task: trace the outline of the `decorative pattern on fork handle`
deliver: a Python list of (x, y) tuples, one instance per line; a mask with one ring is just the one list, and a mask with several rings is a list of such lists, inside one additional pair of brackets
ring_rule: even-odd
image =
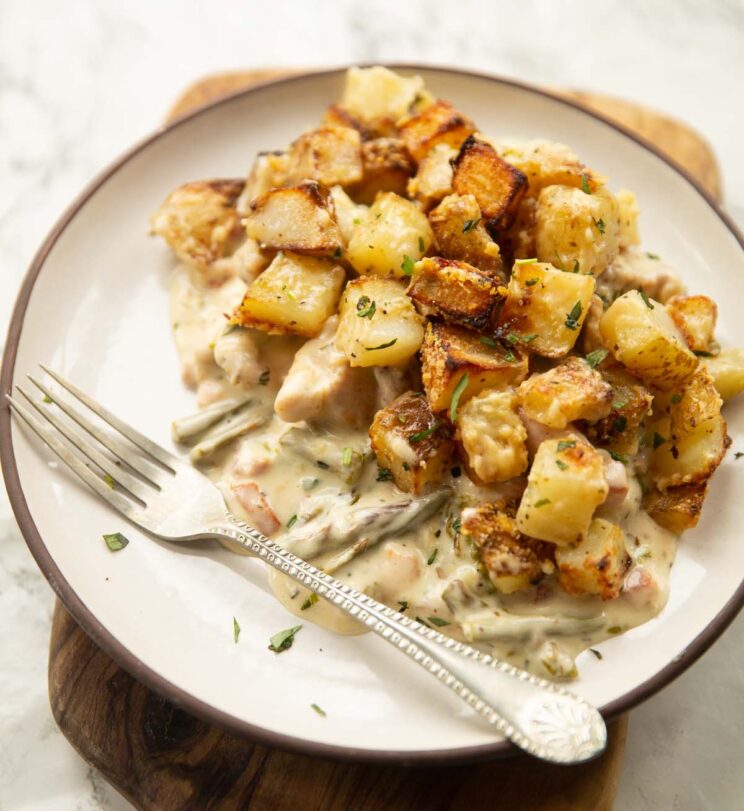
[(436, 677), (499, 731), (527, 752), (543, 759), (559, 763), (579, 762), (600, 754), (606, 743), (606, 729), (600, 713), (587, 702), (555, 684), (492, 657), (408, 618), (334, 578), (292, 554), (228, 513), (229, 524), (210, 527), (204, 534), (216, 538), (229, 538), (252, 552), (263, 561), (324, 598), (398, 648)]

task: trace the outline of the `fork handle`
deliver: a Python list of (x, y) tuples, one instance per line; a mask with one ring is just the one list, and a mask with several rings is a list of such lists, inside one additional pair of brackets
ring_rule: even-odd
[(600, 713), (587, 702), (563, 688), (457, 641), (399, 613), (334, 578), (282, 548), (245, 523), (229, 515), (230, 523), (209, 528), (202, 536), (234, 541), (301, 585), (313, 591), (402, 651), (438, 679), (512, 742), (532, 755), (547, 761), (567, 764), (585, 761), (601, 753), (606, 744), (606, 729)]

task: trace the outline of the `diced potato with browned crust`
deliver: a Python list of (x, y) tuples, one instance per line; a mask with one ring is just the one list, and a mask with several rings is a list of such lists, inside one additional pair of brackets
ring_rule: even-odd
[(567, 354), (573, 347), (579, 335), (591, 301), (595, 283), (591, 276), (563, 272), (546, 263), (531, 262), (524, 264), (515, 263), (509, 283), (507, 298), (498, 320), (498, 330), (501, 336), (510, 340), (524, 343), (530, 351), (546, 357), (557, 358)]
[(725, 402), (744, 391), (744, 349), (738, 348), (726, 348), (714, 357), (707, 357), (701, 358), (700, 363), (709, 373), (717, 390)]
[(452, 192), (453, 170), (451, 163), (458, 151), (447, 144), (442, 143), (437, 145), (420, 161), (415, 176), (409, 180), (407, 188), (408, 196), (419, 202), (424, 210), (428, 210), (446, 196)]
[(520, 533), (515, 518), (506, 511), (504, 502), (491, 502), (463, 509), (461, 516), (461, 532), (474, 546), (477, 556), (482, 562), (490, 580), (499, 592), (507, 594), (526, 589), (538, 583), (546, 573), (550, 573), (554, 570), (552, 545), (529, 538)]
[(399, 123), (401, 135), (410, 153), (416, 161), (421, 161), (437, 145), (446, 144), (458, 150), (462, 144), (476, 129), (473, 122), (454, 108), (449, 102), (439, 99), (415, 115), (408, 117)]
[(379, 192), (392, 192), (401, 196), (405, 195), (409, 179), (415, 172), (415, 164), (402, 141), (396, 138), (377, 138), (361, 143), (362, 178), (349, 190), (355, 200), (361, 203), (371, 204)]
[(666, 304), (666, 309), (681, 332), (689, 348), (694, 352), (709, 352), (713, 343), (717, 317), (717, 305), (712, 299), (702, 294), (692, 296), (674, 296)]
[(370, 125), (377, 128), (381, 119), (396, 121), (411, 110), (417, 99), (424, 91), (424, 82), (420, 76), (404, 77), (384, 67), (374, 66), (366, 68), (352, 67), (346, 73), (344, 89), (339, 106), (366, 125)]
[(618, 206), (618, 240), (620, 249), (626, 248), (640, 244), (640, 237), (638, 229), (638, 218), (641, 211), (634, 193), (626, 189), (620, 189), (615, 196)]
[(469, 474), (484, 484), (506, 481), (522, 474), (528, 466), (528, 456), (526, 444), (527, 434), (523, 423), (516, 411), (517, 401), (513, 390), (486, 389), (473, 397), (458, 410), (456, 423), (458, 436), (466, 457)]
[(564, 186), (548, 186), (541, 191), (538, 200), (535, 223), (535, 242), (537, 257), (540, 261), (550, 262), (566, 271), (600, 276), (617, 255), (619, 247), (618, 226), (618, 204), (612, 194), (603, 188), (592, 194), (586, 194), (583, 190)]
[(204, 268), (226, 254), (233, 248), (239, 225), (236, 203), (244, 187), (243, 180), (212, 180), (187, 183), (172, 192), (157, 211), (150, 218), (150, 232), (164, 238), (181, 260), (199, 268)]
[(426, 253), (434, 239), (427, 217), (414, 203), (395, 194), (386, 192), (378, 195), (367, 216), (356, 227), (349, 242), (346, 258), (358, 273), (405, 278), (411, 274), (413, 263)]
[(600, 332), (605, 345), (617, 360), (646, 383), (664, 391), (669, 391), (680, 386), (690, 379), (698, 365), (698, 359), (687, 347), (680, 331), (662, 304), (637, 291), (629, 291), (615, 300), (600, 319)]
[(555, 428), (564, 428), (575, 420), (597, 421), (609, 413), (612, 401), (612, 389), (599, 372), (592, 368), (583, 358), (570, 357), (546, 372), (533, 375), (521, 384), (518, 390), (518, 403), (528, 417), (542, 424)]
[(592, 443), (619, 454), (631, 456), (638, 452), (640, 440), (647, 417), (651, 416), (653, 395), (630, 375), (609, 369), (602, 372), (612, 387), (611, 409), (607, 416), (586, 427), (586, 433)]
[(467, 383), (460, 394), (459, 405), (463, 405), (472, 397), (488, 388), (502, 389), (523, 381), (528, 374), (528, 357), (516, 349), (507, 349), (488, 337), (479, 336), (471, 331), (461, 327), (444, 323), (428, 322), (426, 329), (422, 351), (422, 380), (430, 404), (435, 413), (450, 408), (453, 393), (467, 374)]
[(577, 543), (586, 536), (595, 509), (606, 500), (609, 490), (604, 474), (604, 463), (600, 452), (587, 442), (577, 437), (569, 437), (564, 439), (546, 439), (539, 446), (529, 473), (527, 487), (522, 497), (517, 514), (517, 521), (520, 531), (530, 536), (562, 546)]
[(340, 230), (344, 242), (348, 243), (356, 227), (361, 221), (367, 217), (369, 211), (367, 206), (356, 204), (349, 196), (342, 187), (337, 185), (332, 187), (330, 191), (333, 201), (336, 221)]
[(652, 488), (643, 497), (643, 508), (657, 524), (678, 535), (689, 529), (694, 528), (698, 523), (705, 498), (707, 489), (707, 482), (668, 488), (664, 493)]
[(319, 334), (327, 318), (335, 312), (345, 277), (344, 269), (326, 260), (284, 252), (277, 255), (268, 268), (256, 278), (248, 288), (241, 304), (231, 318), (231, 322), (246, 327), (251, 327), (273, 334), (291, 333), (312, 337)]
[(439, 484), (450, 464), (454, 446), (447, 425), (433, 414), (423, 393), (406, 392), (376, 414), (369, 431), (372, 448), (381, 469), (390, 471), (397, 486), (404, 491), (419, 494)]
[(340, 305), (340, 321), (335, 345), (344, 352), (351, 366), (396, 366), (407, 362), (420, 348), (424, 334), (423, 319), (416, 311), (411, 301), (406, 294), (404, 285), (397, 280), (368, 276), (350, 281), (346, 287)]
[(294, 184), (307, 180), (315, 181), (329, 187), (335, 185), (347, 187), (361, 181), (363, 173), (361, 139), (358, 131), (348, 127), (334, 127), (318, 129), (304, 133), (291, 144), (288, 155), (287, 183)]
[(259, 152), (245, 183), (245, 187), (238, 200), (236, 206), (239, 214), (244, 215), (248, 214), (250, 210), (250, 205), (254, 200), (273, 188), (278, 188), (286, 184), (287, 171), (289, 160), (288, 154), (283, 151)]
[(445, 257), (465, 261), (481, 270), (501, 275), (502, 269), (502, 262), (499, 245), (492, 239), (485, 227), (477, 201), (473, 195), (449, 195), (443, 199), (437, 207), (429, 213), (429, 220), (435, 236), (438, 250)]
[(626, 548), (624, 534), (620, 526), (600, 518), (592, 520), (585, 536), (576, 545), (559, 547), (555, 552), (558, 581), (565, 591), (574, 596), (595, 595), (607, 600), (617, 598), (621, 592), (624, 578), (631, 564), (631, 559)]
[(666, 398), (666, 410), (669, 420), (668, 434), (664, 435), (656, 430), (652, 438), (653, 450), (650, 461), (650, 476), (659, 489), (664, 490), (670, 487), (706, 481), (711, 476), (722, 460), (730, 443), (725, 422), (721, 414), (722, 401), (708, 373), (702, 366), (682, 390)]
[(523, 173), (502, 159), (491, 145), (470, 136), (462, 145), (458, 154), (453, 163), (453, 190), (460, 195), (473, 194), (489, 229), (502, 230), (509, 228), (515, 218), (519, 204), (527, 189), (527, 179)]
[(604, 305), (602, 300), (595, 291), (592, 297), (582, 329), (578, 345), (586, 355), (598, 349), (604, 349), (603, 342), (599, 330), (599, 325), (601, 318), (604, 313)]
[(439, 257), (427, 257), (416, 263), (410, 285), (407, 292), (422, 314), (440, 317), (449, 322), (456, 323), (478, 330), (483, 330), (492, 323), (496, 309), (503, 300), (495, 280), (489, 275), (466, 263)]
[(340, 256), (343, 249), (343, 239), (335, 217), (333, 198), (325, 187), (313, 181), (308, 181), (292, 187), (270, 190), (251, 203), (249, 212), (245, 219), (246, 232), (249, 237), (255, 239), (264, 247), (312, 255), (333, 255)]
[(338, 127), (351, 128), (358, 131), (363, 141), (367, 140), (373, 137), (372, 131), (362, 123), (360, 119), (351, 114), (348, 110), (343, 109), (341, 106), (334, 104), (326, 108), (321, 122), (323, 127)]

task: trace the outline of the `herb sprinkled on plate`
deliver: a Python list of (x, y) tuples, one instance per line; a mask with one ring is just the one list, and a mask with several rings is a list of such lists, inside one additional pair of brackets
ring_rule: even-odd
[(292, 647), (296, 635), (302, 627), (300, 624), (291, 628), (283, 630), (273, 635), (270, 639), (269, 649), (276, 653), (280, 653), (285, 651)]
[(115, 552), (122, 550), (129, 544), (129, 540), (122, 534), (117, 532), (110, 534), (105, 534), (102, 536), (109, 550)]

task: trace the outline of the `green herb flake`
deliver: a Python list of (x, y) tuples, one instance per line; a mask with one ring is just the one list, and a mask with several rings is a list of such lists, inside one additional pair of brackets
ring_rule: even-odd
[(378, 474), (376, 478), (377, 481), (391, 481), (393, 478), (392, 472), (386, 468), (378, 467)]
[(587, 354), (585, 359), (591, 368), (595, 368), (604, 361), (608, 354), (608, 350), (603, 348), (599, 348)]
[(605, 224), (602, 218), (596, 219), (592, 218), (595, 225), (600, 234), (605, 234)]
[(233, 616), (233, 629), (234, 643), (237, 644), (241, 629), (237, 619)]
[(572, 273), (577, 274), (579, 273), (580, 269), (580, 264), (578, 260), (575, 260), (572, 270)]
[(629, 404), (627, 399), (620, 399), (612, 402), (611, 406), (613, 410), (620, 410)]
[(427, 560), (427, 565), (430, 566), (434, 563), (437, 557), (438, 553), (438, 548), (435, 548)]
[(419, 236), (418, 240), (418, 244), (419, 250), (421, 254), (425, 253), (426, 247), (425, 248), (425, 243), (423, 237)]
[(646, 255), (649, 259), (654, 260), (658, 260), (660, 259), (659, 255), (650, 252), (646, 252)]
[(622, 415), (615, 418), (612, 423), (611, 429), (613, 433), (617, 434), (621, 433), (626, 430), (627, 426), (627, 418), (623, 415)]
[(427, 618), (428, 622), (437, 627), (444, 627), (451, 624), (450, 622), (440, 617), (434, 616), (428, 616)]
[(469, 376), (466, 371), (461, 377), (456, 386), (453, 393), (450, 408), (450, 419), (453, 424), (457, 421), (457, 413), (461, 397), (468, 385), (469, 381)]
[(413, 273), (415, 263), (413, 259), (407, 255), (404, 255), (404, 257), (400, 267), (403, 271), (404, 275), (410, 277)]
[(317, 593), (313, 592), (304, 600), (301, 606), (301, 610), (304, 611), (309, 609), (319, 601), (319, 597)]
[(436, 421), (435, 424), (426, 429), (423, 430), (412, 435), (408, 438), (409, 444), (416, 443), (428, 438), (432, 436), (438, 429), (441, 425), (440, 421)]
[(532, 278), (527, 280), (526, 279), (525, 285), (529, 287), (535, 285), (540, 280), (536, 278)]
[(586, 174), (582, 172), (581, 177), (581, 187), (583, 192), (589, 195), (592, 193), (591, 188), (589, 184), (589, 180)]
[(287, 650), (292, 647), (296, 635), (302, 627), (300, 624), (291, 628), (283, 630), (270, 637), (270, 643), (268, 648), (277, 654)]
[(42, 401), (46, 404), (51, 404), (54, 402), (53, 401), (48, 395), (44, 395), (42, 399)]
[(458, 517), (452, 522), (452, 530), (453, 530), (455, 534), (459, 534), (461, 530), (461, 519), (462, 518)]
[(576, 440), (560, 440), (557, 445), (557, 451), (561, 452), (565, 450), (575, 448), (576, 446)]
[(113, 490), (115, 489), (115, 481), (112, 476), (108, 474), (104, 474), (103, 480), (108, 487)]
[(287, 290), (286, 293), (287, 297), (292, 301), (296, 301), (296, 297), (292, 291)]
[(607, 629), (608, 633), (615, 635), (623, 632), (623, 628), (619, 625), (615, 625), (608, 628)]
[(294, 525), (297, 522), (298, 518), (297, 514), (293, 514), (287, 522), (286, 527), (287, 529), (291, 529)]
[(609, 453), (612, 459), (627, 465), (628, 460), (627, 456), (624, 455), (612, 450), (609, 450)]
[(541, 507), (549, 504), (552, 503), (550, 499), (546, 498), (542, 498), (535, 502), (533, 506), (536, 508), (540, 508)]
[(403, 601), (398, 601), (399, 609), (399, 613), (403, 613), (408, 609), (409, 605), (407, 600), (401, 600)]
[(351, 465), (353, 460), (354, 450), (350, 447), (345, 447), (343, 451), (343, 455), (342, 460), (343, 465), (347, 467)]
[(657, 432), (654, 432), (653, 437), (653, 448), (656, 449), (667, 442), (667, 438), (661, 435)]
[(306, 477), (301, 480), (302, 489), (306, 492), (313, 490), (319, 483), (319, 479), (314, 477)]
[(102, 536), (108, 548), (112, 552), (116, 552), (125, 548), (129, 544), (129, 540), (122, 534), (118, 532), (111, 534), (105, 534)]
[(735, 460), (737, 460), (743, 457), (744, 457), (744, 452), (738, 451), (740, 452), (735, 452), (734, 455)]
[(529, 258), (519, 259), (514, 260), (514, 265), (517, 266), (525, 265), (535, 263), (538, 261), (536, 257)]
[(604, 658), (603, 657), (602, 653), (598, 650), (590, 648), (589, 650), (598, 660), (602, 660)]
[(576, 330), (579, 325), (579, 320), (582, 313), (582, 306), (581, 302), (577, 300), (577, 301), (571, 310), (566, 316), (565, 325), (569, 330)]
[(357, 316), (361, 318), (367, 318), (371, 319), (374, 315), (376, 311), (376, 302), (371, 300), (368, 296), (364, 295), (358, 299), (356, 306)]
[(538, 336), (535, 332), (531, 334), (521, 336), (521, 342), (524, 344), (528, 344), (535, 340)]
[(315, 703), (311, 703), (311, 707), (318, 715), (322, 717), (326, 717), (326, 713), (320, 706)]
[(650, 300), (648, 296), (645, 291), (641, 289), (638, 291), (646, 307), (650, 309), (654, 309), (654, 304)]
[(514, 354), (511, 350), (512, 349), (506, 349), (504, 355), (505, 359), (509, 362), (513, 362), (517, 359), (516, 358)]
[(428, 628), (429, 627), (426, 621), (421, 617), (416, 615), (415, 620), (422, 625)]
[(568, 464), (563, 461), (557, 458), (556, 463), (556, 465), (560, 468), (558, 469), (565, 470), (569, 468)]
[(322, 460), (316, 460), (316, 464), (319, 468), (324, 469), (329, 469), (329, 464)]
[(462, 233), (467, 233), (474, 229), (480, 222), (480, 218), (466, 220), (462, 228)]
[(392, 346), (397, 342), (397, 338), (395, 338), (390, 341), (379, 345), (371, 347), (365, 346), (365, 350), (370, 351), (374, 351), (383, 349), (388, 348)]
[(682, 395), (678, 393), (676, 393), (672, 395), (671, 399), (671, 403), (676, 404), (680, 403), (682, 399)]
[(493, 337), (489, 336), (481, 336), (479, 339), (480, 342), (490, 347), (497, 347), (498, 345), (496, 341)]
[(263, 371), (260, 375), (258, 380), (259, 384), (264, 386), (268, 384), (270, 379), (270, 370), (268, 369)]

